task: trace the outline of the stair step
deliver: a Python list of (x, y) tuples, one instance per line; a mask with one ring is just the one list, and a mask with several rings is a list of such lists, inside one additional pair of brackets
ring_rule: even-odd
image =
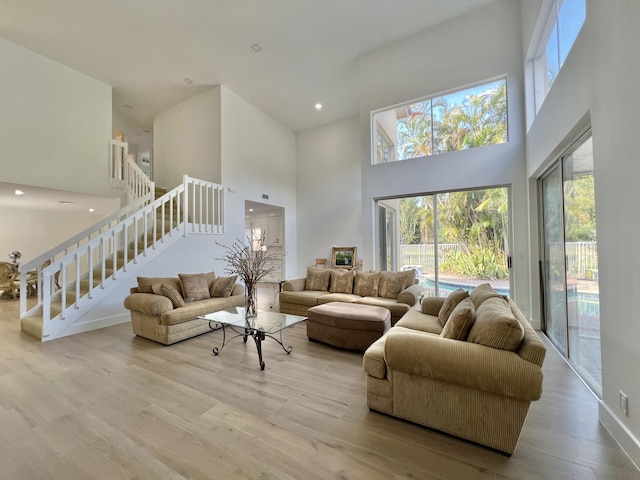
[(31, 335), (40, 340), (42, 340), (43, 322), (42, 315), (37, 315), (35, 316), (27, 317), (20, 319), (21, 330)]
[[(112, 257), (108, 257), (110, 258), (105, 259), (105, 268), (109, 270), (113, 271), (113, 269), (114, 261)], [(120, 255), (120, 253), (119, 252), (116, 264), (118, 269), (123, 267), (125, 262), (124, 261), (124, 254)], [(131, 255), (133, 255), (133, 249), (134, 248), (130, 247), (130, 251), (128, 259), (130, 260), (131, 259)]]

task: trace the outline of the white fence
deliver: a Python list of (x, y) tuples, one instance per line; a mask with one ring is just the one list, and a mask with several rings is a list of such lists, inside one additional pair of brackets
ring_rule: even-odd
[[(591, 278), (596, 279), (598, 266), (597, 255), (597, 242), (567, 242), (565, 245), (567, 268), (567, 272), (571, 275), (576, 277)], [(400, 256), (401, 262), (400, 267), (410, 265), (421, 266), (423, 272), (435, 272), (435, 244), (417, 244), (415, 245), (400, 245)], [(460, 245), (454, 244), (438, 244), (438, 254), (441, 260), (447, 251), (455, 250), (460, 250)]]

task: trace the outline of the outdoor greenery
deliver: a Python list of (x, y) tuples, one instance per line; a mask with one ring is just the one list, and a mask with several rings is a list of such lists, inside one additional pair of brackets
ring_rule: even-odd
[(506, 259), (508, 242), (508, 197), (506, 187), (455, 192), (401, 199), (400, 206), (401, 244), (434, 244), (435, 225), (434, 221), (436, 208), (438, 221), (437, 230), (439, 244), (455, 244), (459, 248), (448, 250), (440, 260), (440, 272), (454, 275), (484, 279), (498, 279), (507, 278), (508, 272)]
[(481, 93), (465, 95), (462, 100), (456, 100), (456, 96), (452, 95), (433, 98), (407, 106), (410, 115), (397, 120), (398, 141), (397, 146), (398, 159), (416, 158), (440, 153), (467, 149), (480, 146), (507, 142), (507, 110), (506, 81), (498, 81)]
[(570, 179), (564, 182), (565, 212), (565, 242), (591, 241), (596, 241), (596, 225), (595, 208), (594, 185), (594, 179), (593, 175), (589, 174)]
[[(434, 232), (438, 231), (438, 244), (457, 244), (457, 249), (447, 249), (440, 259), (439, 269), (442, 273), (484, 279), (498, 279), (507, 278), (508, 200), (506, 187), (480, 190), (454, 192), (403, 199), (400, 203), (400, 235), (402, 244), (435, 244)], [(399, 159), (413, 158), (505, 142), (507, 138), (507, 110), (506, 81), (502, 80), (488, 85), (481, 92), (477, 89), (434, 98), (407, 106), (408, 116), (397, 120), (398, 143), (397, 150)], [(436, 209), (438, 221), (437, 230), (435, 223)]]

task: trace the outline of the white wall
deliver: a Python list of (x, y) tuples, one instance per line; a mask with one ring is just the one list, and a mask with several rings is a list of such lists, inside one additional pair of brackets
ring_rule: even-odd
[(48, 59), (0, 37), (0, 146), (0, 171), (5, 182), (48, 187), (63, 190), (110, 196), (120, 196), (120, 192), (108, 186), (108, 158), (111, 133), (112, 92), (110, 86)]
[[(225, 233), (223, 237), (225, 244), (230, 244), (236, 239), (243, 239), (245, 232), (245, 199), (284, 208), (285, 242), (285, 278), (291, 278), (297, 267), (296, 198), (296, 150), (295, 135), (292, 131), (227, 88), (222, 85), (221, 90), (222, 183), (227, 189), (225, 195)], [(268, 195), (268, 200), (262, 197)]]
[(146, 152), (151, 152), (153, 148), (153, 136), (151, 131), (148, 132), (132, 124), (121, 117), (117, 112), (113, 111), (112, 114), (112, 134), (117, 129), (122, 131), (128, 144), (128, 152), (136, 154)]
[[(500, 0), (485, 8), (363, 55), (359, 61), (361, 91), (360, 106), (360, 130), (361, 148), (363, 247), (361, 255), (368, 269), (374, 257), (374, 199), (450, 190), (506, 185), (511, 187), (512, 251), (514, 265), (512, 287), (513, 296), (525, 314), (532, 316), (532, 323), (537, 326), (539, 319), (530, 295), (530, 277), (527, 186), (525, 180), (523, 91), (522, 87), (521, 18), (519, 2)], [(371, 166), (370, 111), (385, 107), (505, 75), (507, 79), (509, 126), (509, 141), (503, 144), (380, 165)]]
[[(527, 135), (527, 170), (533, 189), (537, 177), (579, 131), (591, 124), (593, 138), (599, 261), (603, 396), (600, 408), (600, 419), (636, 463), (640, 465), (640, 408), (640, 388), (636, 365), (640, 364), (640, 352), (634, 340), (640, 336), (635, 299), (640, 289), (640, 278), (634, 265), (640, 265), (640, 253), (632, 241), (640, 236), (640, 223), (634, 218), (632, 205), (640, 176), (640, 165), (634, 141), (637, 131), (640, 94), (636, 87), (640, 82), (640, 68), (636, 47), (640, 41), (640, 8), (635, 0), (587, 1), (587, 21)], [(624, 416), (619, 409), (619, 391), (624, 391), (629, 397), (629, 417)], [(533, 214), (532, 223), (538, 219)], [(532, 8), (531, 15), (538, 13)]]
[(298, 262), (297, 277), (305, 275), (307, 266), (315, 264), (315, 258), (327, 258), (330, 262), (333, 246), (358, 247), (357, 258), (361, 258), (362, 237), (361, 206), (361, 186), (359, 118), (355, 117), (297, 134), (298, 173), (297, 177), (298, 235)]
[(220, 121), (221, 101), (221, 87), (216, 86), (161, 113), (154, 118), (154, 180), (156, 185), (172, 189), (182, 183), (184, 174), (200, 179), (217, 183), (221, 182), (221, 125)]
[[(24, 263), (40, 255), (101, 220), (101, 216), (88, 213), (72, 212), (61, 212), (29, 209), (23, 208), (12, 208), (0, 206), (0, 217), (5, 225), (11, 227), (0, 229), (0, 261), (9, 261), (8, 256), (9, 251), (18, 250), (23, 254), (20, 263)], [(119, 201), (114, 199), (114, 210), (119, 209)]]

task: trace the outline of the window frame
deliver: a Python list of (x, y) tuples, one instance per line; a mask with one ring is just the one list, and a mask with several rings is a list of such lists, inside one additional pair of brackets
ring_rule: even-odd
[[(529, 86), (528, 93), (531, 97), (530, 104), (533, 110), (529, 120), (529, 127), (533, 122), (533, 120), (539, 111), (562, 68), (586, 22), (586, 0), (578, 0), (584, 3), (585, 15), (581, 25), (573, 38), (564, 58), (562, 56), (561, 34), (563, 30), (560, 13), (565, 0), (548, 0), (541, 10), (536, 24), (539, 34), (534, 36), (531, 43), (534, 48), (526, 63), (532, 82), (527, 82)], [(555, 32), (555, 46), (554, 51), (557, 70), (554, 79), (550, 81), (548, 74), (549, 70), (548, 45)]]
[[(371, 166), (374, 166), (392, 162), (431, 157), (443, 153), (449, 153), (455, 151), (462, 151), (482, 147), (501, 144), (509, 142), (509, 118), (508, 75), (501, 75), (463, 86), (426, 96), (374, 110), (370, 111)], [(427, 155), (405, 158), (401, 158), (398, 154), (399, 141), (393, 142), (389, 134), (377, 118), (378, 115), (421, 103), (432, 103), (434, 100), (454, 96), (462, 93), (468, 90), (476, 89), (486, 86), (488, 87), (503, 81), (505, 92), (505, 117), (504, 121), (505, 129), (504, 141), (500, 142), (449, 150), (441, 151), (436, 149), (436, 143), (434, 137), (434, 115), (431, 111), (429, 140), (431, 153)], [(379, 162), (377, 148), (379, 130), (383, 133), (393, 146), (393, 160), (390, 162)], [(398, 118), (395, 119), (397, 125)]]

